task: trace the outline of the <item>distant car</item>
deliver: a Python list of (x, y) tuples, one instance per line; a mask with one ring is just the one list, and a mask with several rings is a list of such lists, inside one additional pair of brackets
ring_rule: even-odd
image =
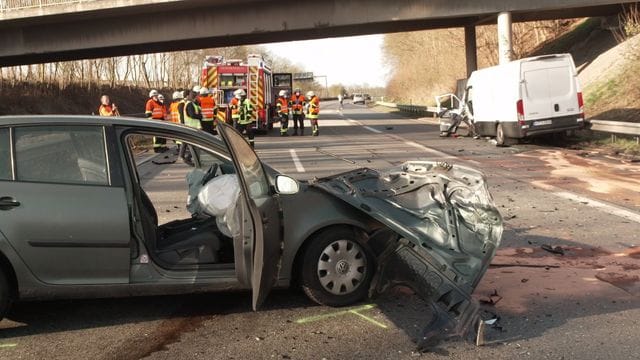
[[(501, 239), (502, 221), (480, 171), (443, 163), (411, 162), (383, 172), (365, 168), (302, 183), (262, 163), (240, 133), (222, 122), (217, 126), (220, 137), (177, 124), (141, 119), (58, 116), (0, 117), (0, 315), (5, 315), (12, 301), (35, 299), (147, 295), (249, 289), (253, 292), (253, 308), (258, 309), (272, 286), (283, 287), (299, 283), (312, 301), (333, 306), (347, 305), (399, 283), (409, 285), (449, 321), (464, 321), (478, 309), (470, 295), (485, 272)], [(204, 201), (206, 206), (221, 208), (215, 217), (200, 209), (190, 217), (158, 226), (158, 210), (143, 188), (144, 173), (140, 175), (133, 144), (141, 135), (168, 138), (186, 144), (193, 156), (193, 168), (183, 165), (187, 178), (160, 178), (164, 191), (189, 188), (190, 205)], [(205, 201), (203, 191), (208, 189), (217, 195)], [(220, 254), (221, 249), (228, 249), (227, 257)]]
[(366, 100), (363, 94), (354, 94), (353, 96), (352, 103), (355, 104), (365, 104)]

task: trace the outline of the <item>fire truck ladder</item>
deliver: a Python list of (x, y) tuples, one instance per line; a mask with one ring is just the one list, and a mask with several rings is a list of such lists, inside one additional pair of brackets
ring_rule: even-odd
[(248, 97), (253, 109), (252, 115), (256, 123), (256, 129), (258, 126), (258, 118), (257, 114), (259, 78), (259, 68), (255, 66), (249, 66), (249, 78)]

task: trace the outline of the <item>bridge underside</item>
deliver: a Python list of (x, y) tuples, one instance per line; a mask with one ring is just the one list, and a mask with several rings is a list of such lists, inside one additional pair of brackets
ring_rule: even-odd
[(0, 21), (0, 66), (4, 66), (147, 53), (298, 40), (469, 26), (495, 23), (497, 14), (502, 11), (510, 11), (514, 22), (593, 16), (608, 16), (620, 12), (623, 1), (599, 1), (555, 0), (517, 1), (505, 8), (504, 1), (496, 0), (480, 1), (474, 0), (457, 2), (454, 6), (450, 0), (400, 0), (391, 2), (387, 0), (373, 0), (281, 1), (253, 0), (172, 1), (150, 4), (136, 0), (122, 0), (113, 3), (130, 3), (131, 5), (98, 10), (11, 19)]

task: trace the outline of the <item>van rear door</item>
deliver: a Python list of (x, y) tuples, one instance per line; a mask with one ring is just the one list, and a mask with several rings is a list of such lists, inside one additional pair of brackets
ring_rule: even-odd
[(554, 55), (550, 56), (540, 57), (527, 61), (523, 61), (521, 65), (521, 91), (524, 107), (525, 120), (531, 120), (548, 119), (578, 114), (579, 110), (577, 92), (577, 81), (575, 75), (575, 69), (572, 59), (569, 55)]

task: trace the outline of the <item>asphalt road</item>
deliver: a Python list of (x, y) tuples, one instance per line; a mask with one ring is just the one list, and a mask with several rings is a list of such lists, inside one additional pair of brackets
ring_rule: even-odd
[[(339, 113), (335, 103), (325, 103), (322, 108), (320, 137), (278, 137), (277, 132), (257, 138), (258, 155), (277, 169), (303, 180), (359, 167), (383, 168), (413, 159), (440, 160), (478, 167), (486, 173), (492, 193), (507, 223), (500, 251), (474, 295), (484, 301), (492, 299), (495, 304), (483, 304), (484, 317), (500, 316), (496, 325), (487, 327), (484, 347), (460, 340), (450, 342), (434, 353), (418, 353), (414, 342), (429, 319), (429, 308), (407, 289), (398, 288), (377, 299), (344, 310), (316, 306), (295, 290), (276, 290), (269, 297), (262, 312), (250, 312), (250, 295), (243, 293), (19, 303), (8, 318), (0, 322), (0, 359), (411, 359), (416, 358), (435, 359), (447, 356), (456, 359), (637, 359), (640, 346), (640, 248), (640, 170), (640, 166), (599, 153), (555, 147), (541, 142), (500, 149), (485, 140), (465, 138), (438, 138), (438, 129), (431, 119), (412, 119), (349, 104)], [(189, 168), (177, 166), (165, 167), (147, 163), (144, 176), (163, 222), (183, 215), (184, 193), (183, 175)], [(542, 250), (541, 245), (562, 246), (564, 256)]]

